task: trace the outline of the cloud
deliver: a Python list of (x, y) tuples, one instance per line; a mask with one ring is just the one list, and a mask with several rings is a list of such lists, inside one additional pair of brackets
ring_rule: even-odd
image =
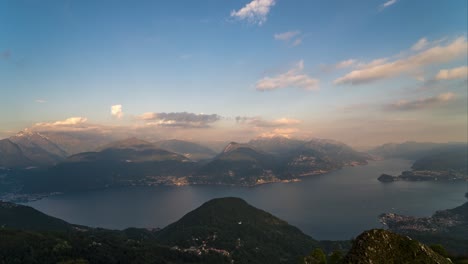
[(197, 128), (204, 128), (209, 127), (209, 125), (221, 119), (221, 116), (214, 114), (206, 115), (208, 114), (199, 114), (184, 112), (179, 112), (165, 113), (163, 112), (159, 113), (147, 112), (137, 117), (137, 119), (147, 121), (146, 125), (154, 125), (168, 127), (174, 127)]
[(274, 34), (274, 39), (277, 40), (283, 41), (287, 43), (291, 43), (293, 47), (294, 46), (297, 46), (301, 44), (302, 44), (302, 38), (301, 31), (297, 30), (295, 31), (289, 31), (281, 33), (278, 33)]
[(239, 116), (235, 118), (235, 119), (237, 123), (245, 124), (251, 126), (261, 128), (282, 127), (300, 124), (301, 122), (300, 120), (294, 119), (282, 118), (274, 120), (265, 120), (259, 117), (243, 117)]
[(338, 69), (340, 69), (350, 67), (354, 65), (357, 61), (353, 59), (350, 59), (342, 61), (335, 65), (337, 66), (334, 66)]
[(436, 96), (410, 101), (402, 100), (395, 103), (384, 106), (384, 110), (393, 111), (409, 111), (414, 110), (425, 109), (444, 104), (454, 99), (456, 94), (448, 92), (449, 93), (444, 93)]
[(308, 90), (319, 90), (319, 80), (312, 78), (307, 75), (303, 73), (304, 65), (303, 59), (301, 60), (291, 69), (285, 73), (272, 77), (265, 77), (258, 81), (255, 86), (258, 91), (267, 91), (274, 90), (282, 88), (294, 87), (301, 88)]
[(121, 104), (117, 104), (119, 105), (115, 105), (111, 106), (111, 112), (112, 116), (113, 116), (119, 119), (122, 118), (123, 115), (122, 106)]
[(42, 103), (40, 104), (45, 103), (47, 102), (47, 101), (43, 99), (36, 99), (35, 102), (38, 103)]
[(281, 136), (279, 137), (284, 137), (289, 138), (294, 134), (298, 132), (299, 132), (299, 130), (295, 128), (277, 128), (272, 131), (266, 132), (260, 134), (260, 137), (264, 137), (271, 138)]
[(9, 50), (5, 50), (1, 52), (0, 53), (0, 60), (5, 59), (3, 60), (8, 60), (11, 56), (11, 51)]
[(395, 4), (397, 1), (398, 0), (390, 0), (384, 3), (380, 6), (380, 10), (382, 10), (390, 6)]
[(275, 4), (275, 0), (253, 0), (245, 6), (237, 11), (233, 10), (230, 15), (235, 18), (242, 20), (246, 20), (251, 23), (261, 25), (267, 20), (267, 16), (271, 9)]
[(274, 39), (279, 40), (285, 41), (289, 41), (301, 33), (300, 31), (289, 31), (287, 32), (286, 32), (274, 34)]
[(438, 45), (407, 57), (388, 62), (384, 62), (374, 65), (366, 65), (361, 69), (352, 71), (344, 76), (334, 80), (334, 84), (350, 84), (354, 85), (373, 82), (379, 80), (391, 78), (404, 74), (418, 73), (423, 67), (434, 64), (446, 63), (453, 60), (462, 58), (466, 55), (468, 47), (466, 39), (467, 38), (461, 37), (444, 46)]
[(460, 67), (449, 69), (443, 69), (439, 71), (435, 77), (435, 80), (445, 80), (462, 79), (466, 79), (468, 76), (468, 67), (466, 66), (462, 66)]
[(426, 38), (422, 38), (419, 40), (410, 48), (414, 51), (418, 51), (422, 50), (428, 46), (429, 44), (429, 43)]
[(64, 120), (53, 122), (45, 122), (37, 123), (33, 126), (38, 127), (49, 127), (68, 126), (72, 126), (79, 125), (83, 124), (87, 122), (87, 118), (83, 117), (71, 117)]

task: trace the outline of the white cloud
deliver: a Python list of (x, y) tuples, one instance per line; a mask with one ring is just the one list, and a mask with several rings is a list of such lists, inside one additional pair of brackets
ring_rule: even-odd
[(413, 45), (411, 49), (414, 51), (418, 51), (422, 50), (428, 46), (429, 44), (429, 43), (426, 38), (422, 38), (419, 40)]
[(395, 103), (387, 105), (383, 108), (386, 110), (395, 111), (407, 111), (423, 109), (429, 108), (441, 105), (450, 101), (455, 98), (455, 94), (448, 92), (449, 93), (444, 93), (436, 96), (410, 101), (405, 100), (401, 100)]
[(122, 105), (120, 104), (116, 105), (111, 106), (111, 112), (112, 116), (113, 116), (120, 119), (123, 116)]
[(293, 38), (300, 34), (300, 31), (289, 31), (287, 32), (286, 32), (274, 34), (274, 37), (276, 40), (289, 41)]
[(339, 69), (344, 68), (350, 67), (354, 65), (357, 61), (353, 59), (350, 59), (342, 61), (337, 64), (336, 65), (335, 67)]
[(47, 101), (43, 99), (36, 99), (35, 102), (38, 103), (42, 103), (40, 104), (45, 103), (47, 102)]
[(441, 69), (435, 77), (436, 80), (446, 80), (459, 79), (463, 79), (468, 77), (468, 67), (467, 66), (463, 66), (459, 67), (450, 69)]
[(271, 7), (275, 5), (275, 0), (253, 0), (245, 6), (237, 11), (233, 10), (230, 15), (238, 19), (242, 20), (246, 20), (250, 22), (255, 24), (262, 25), (267, 20), (267, 16), (270, 11)]
[(304, 65), (303, 59), (301, 60), (291, 69), (285, 73), (272, 77), (265, 77), (260, 80), (256, 82), (256, 89), (260, 91), (268, 91), (282, 88), (295, 87), (302, 88), (308, 90), (319, 90), (319, 80), (312, 78), (307, 75), (303, 73)]
[(302, 38), (297, 38), (297, 40), (296, 38), (292, 44), (292, 46), (297, 46), (301, 44), (302, 44)]
[(382, 10), (396, 3), (398, 1), (396, 0), (390, 0), (386, 2), (381, 5), (380, 8)]
[(60, 126), (70, 126), (83, 124), (87, 122), (87, 118), (83, 117), (71, 117), (64, 120), (53, 122), (45, 122), (37, 123), (33, 126), (49, 127)]
[(444, 46), (438, 45), (415, 54), (408, 57), (398, 59), (390, 62), (382, 61), (374, 65), (366, 65), (361, 69), (352, 71), (344, 76), (334, 80), (334, 84), (357, 84), (368, 83), (379, 80), (395, 77), (404, 74), (414, 74), (419, 72), (421, 68), (430, 65), (444, 63), (457, 59), (463, 58), (466, 55), (468, 47), (466, 39), (464, 37), (460, 37)]

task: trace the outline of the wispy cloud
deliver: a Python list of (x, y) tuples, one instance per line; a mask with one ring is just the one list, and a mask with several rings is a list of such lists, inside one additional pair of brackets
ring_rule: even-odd
[(402, 100), (395, 103), (384, 106), (384, 110), (391, 111), (407, 111), (425, 109), (434, 107), (442, 105), (454, 99), (456, 94), (448, 92), (449, 93), (444, 93), (436, 96), (410, 101)]
[(113, 116), (119, 119), (123, 117), (122, 105), (120, 104), (116, 104), (118, 105), (112, 105), (111, 108), (111, 112), (112, 116)]
[(260, 80), (256, 82), (256, 89), (259, 91), (269, 91), (278, 89), (283, 88), (293, 87), (302, 88), (308, 90), (319, 90), (319, 80), (312, 78), (307, 75), (303, 73), (304, 67), (304, 63), (302, 59), (291, 69), (285, 73), (283, 73), (273, 77), (265, 77)]
[(261, 133), (259, 136), (262, 137), (271, 138), (281, 136), (279, 137), (283, 137), (290, 138), (291, 137), (298, 132), (299, 132), (299, 129), (295, 128), (277, 128), (270, 131)]
[(235, 18), (242, 20), (246, 20), (251, 23), (261, 25), (266, 22), (268, 13), (269, 13), (271, 8), (275, 5), (275, 0), (253, 0), (242, 8), (237, 11), (233, 10), (230, 15)]
[(418, 51), (422, 50), (428, 46), (429, 44), (429, 43), (426, 38), (422, 38), (419, 40), (413, 45), (411, 49), (414, 51)]
[(76, 125), (83, 124), (87, 122), (87, 118), (83, 117), (71, 117), (64, 120), (53, 122), (45, 122), (37, 123), (33, 126), (40, 127), (47, 127), (66, 126), (71, 126)]
[(353, 84), (353, 85), (373, 82), (379, 80), (395, 77), (404, 74), (414, 74), (419, 72), (425, 66), (444, 63), (466, 56), (468, 47), (466, 39), (467, 38), (461, 37), (444, 46), (438, 45), (410, 56), (390, 61), (381, 61), (374, 65), (366, 65), (361, 69), (352, 71), (344, 76), (334, 80), (334, 84)]
[(42, 99), (36, 99), (35, 102), (37, 103), (41, 103), (42, 104), (48, 102), (46, 100)]
[(397, 0), (390, 0), (382, 4), (379, 8), (381, 10), (382, 10), (390, 6), (395, 4), (396, 2), (397, 4)]
[(243, 124), (255, 127), (267, 128), (278, 127), (282, 127), (300, 124), (301, 122), (302, 121), (296, 119), (282, 118), (274, 120), (266, 120), (260, 117), (245, 117), (239, 116), (235, 118), (235, 119), (237, 123)]
[(356, 64), (358, 62), (354, 59), (347, 59), (349, 60), (345, 60), (340, 62), (335, 65), (336, 68), (339, 69), (350, 67)]
[(449, 69), (443, 69), (439, 71), (435, 77), (435, 80), (447, 80), (460, 79), (464, 79), (468, 78), (468, 67), (466, 66), (462, 66), (460, 67)]
[(297, 30), (293, 31), (289, 31), (281, 33), (278, 33), (274, 34), (274, 39), (277, 40), (283, 41), (287, 43), (291, 43), (293, 47), (294, 46), (297, 46), (301, 44), (302, 42), (302, 38), (301, 31)]
[(184, 112), (176, 112), (168, 113), (160, 112), (162, 113), (147, 112), (137, 117), (137, 119), (145, 121), (147, 125), (153, 125), (169, 127), (177, 127), (204, 128), (209, 127), (209, 125), (221, 119), (221, 116), (214, 114), (199, 114)]

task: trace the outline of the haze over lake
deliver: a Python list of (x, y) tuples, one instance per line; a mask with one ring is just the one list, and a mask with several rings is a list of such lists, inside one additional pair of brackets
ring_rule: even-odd
[(450, 183), (436, 182), (405, 182), (381, 183), (376, 178), (382, 173), (397, 174), (410, 168), (412, 161), (396, 159), (374, 161), (365, 166), (349, 167), (320, 176), (304, 178), (302, 182), (267, 184), (251, 188), (222, 186), (191, 186), (175, 187), (169, 186), (147, 187), (134, 187), (100, 190), (54, 196), (30, 203), (29, 205), (43, 212), (75, 224), (116, 229), (123, 229), (129, 227), (163, 227), (177, 220), (185, 214), (213, 198), (230, 196), (241, 197), (251, 204), (275, 215), (298, 227), (304, 232), (317, 239), (328, 240), (349, 239), (368, 229), (382, 226), (377, 218), (380, 213), (389, 212), (415, 216), (430, 216), (437, 210), (452, 208), (462, 204), (466, 200), (463, 195), (467, 190), (467, 184), (463, 182)]

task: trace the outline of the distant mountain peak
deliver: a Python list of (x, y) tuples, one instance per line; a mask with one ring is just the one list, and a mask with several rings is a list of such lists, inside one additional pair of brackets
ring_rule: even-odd
[(223, 153), (227, 153), (231, 152), (240, 148), (246, 148), (253, 149), (253, 147), (247, 144), (239, 143), (235, 142), (231, 142), (224, 148)]
[(128, 148), (133, 149), (150, 148), (154, 148), (153, 144), (147, 141), (134, 137), (130, 137), (125, 139), (117, 141), (112, 142), (99, 148), (98, 147), (98, 151), (101, 151), (105, 149), (115, 148), (120, 149)]

